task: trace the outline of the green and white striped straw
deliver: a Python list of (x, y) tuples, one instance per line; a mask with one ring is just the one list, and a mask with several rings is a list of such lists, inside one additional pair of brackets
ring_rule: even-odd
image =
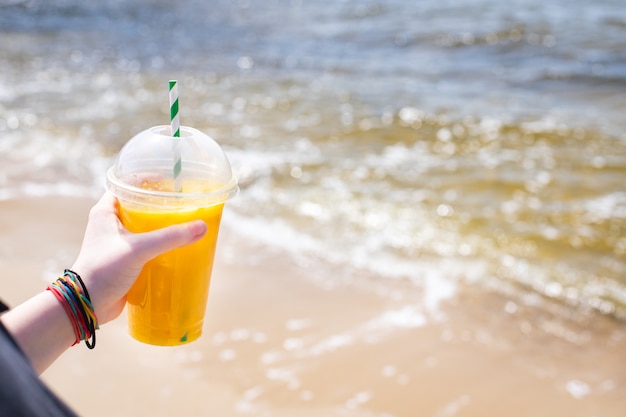
[(173, 169), (174, 189), (177, 193), (182, 191), (182, 177), (181, 179), (182, 162), (180, 144), (180, 127), (179, 110), (178, 91), (177, 80), (169, 80), (169, 91), (170, 113), (171, 129), (173, 140), (173, 163), (174, 161)]

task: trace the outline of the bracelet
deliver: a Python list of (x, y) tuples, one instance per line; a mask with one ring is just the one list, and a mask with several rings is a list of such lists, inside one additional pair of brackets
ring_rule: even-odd
[(95, 330), (99, 329), (98, 322), (88, 291), (81, 277), (75, 272), (69, 269), (65, 269), (63, 276), (59, 278), (48, 286), (47, 290), (51, 291), (63, 307), (70, 320), (76, 338), (72, 346), (77, 344), (84, 339), (86, 346), (90, 349), (94, 349), (96, 342)]

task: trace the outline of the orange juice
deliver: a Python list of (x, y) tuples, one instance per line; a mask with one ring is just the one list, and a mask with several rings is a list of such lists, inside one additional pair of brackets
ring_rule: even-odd
[(120, 200), (120, 220), (132, 232), (145, 232), (171, 225), (198, 219), (205, 221), (208, 226), (208, 233), (200, 240), (190, 245), (167, 252), (148, 262), (144, 267), (127, 297), (129, 331), (132, 337), (145, 343), (166, 346), (178, 345), (196, 340), (201, 334), (206, 307), (213, 262), (223, 205), (219, 204), (203, 207), (179, 207), (151, 208), (151, 206), (126, 205)]

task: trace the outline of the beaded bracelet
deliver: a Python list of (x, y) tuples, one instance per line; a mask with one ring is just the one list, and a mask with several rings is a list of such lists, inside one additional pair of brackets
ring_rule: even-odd
[(76, 338), (72, 346), (77, 344), (84, 339), (86, 346), (90, 349), (94, 349), (96, 342), (95, 330), (99, 328), (98, 323), (90, 297), (86, 287), (80, 276), (75, 272), (65, 268), (64, 275), (49, 285), (46, 289), (52, 292), (63, 307), (70, 320)]

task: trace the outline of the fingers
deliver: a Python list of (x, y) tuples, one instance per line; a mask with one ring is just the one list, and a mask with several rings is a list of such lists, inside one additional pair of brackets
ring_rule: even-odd
[(113, 214), (117, 215), (118, 207), (118, 202), (116, 197), (112, 193), (107, 191), (102, 196), (96, 204), (92, 208), (89, 214), (93, 216)]
[(146, 261), (155, 257), (160, 254), (173, 249), (190, 244), (202, 238), (205, 234), (208, 228), (207, 224), (199, 219), (191, 222), (167, 227), (149, 232), (135, 234), (135, 248), (140, 256), (146, 260)]
[[(193, 243), (203, 237), (208, 228), (205, 222), (199, 220), (191, 222), (175, 225), (152, 231), (141, 233), (131, 233), (124, 229), (132, 238), (132, 245), (137, 254), (138, 258), (147, 261), (164, 252)], [(91, 216), (115, 216), (117, 224), (119, 221), (117, 218), (119, 202), (113, 194), (107, 191), (91, 210)]]

